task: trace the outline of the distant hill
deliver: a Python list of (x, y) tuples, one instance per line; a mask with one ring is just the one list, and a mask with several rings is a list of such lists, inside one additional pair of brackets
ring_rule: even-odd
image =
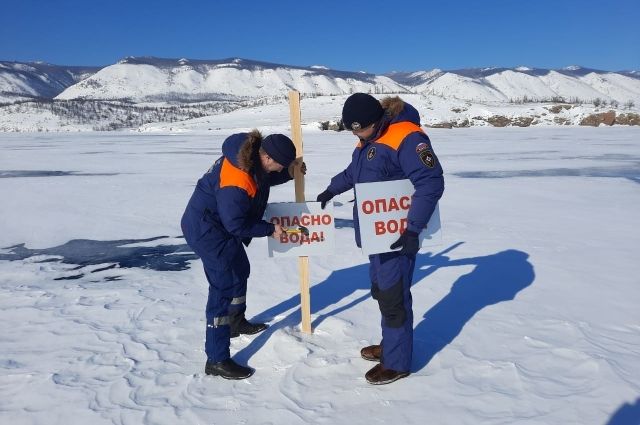
[(640, 116), (636, 105), (640, 105), (640, 73), (636, 71), (613, 72), (574, 66), (556, 70), (524, 67), (508, 68), (476, 68), (452, 70), (433, 69), (377, 75), (365, 72), (332, 70), (320, 65), (304, 67), (233, 58), (217, 60), (172, 59), (149, 57), (128, 57), (115, 64), (103, 67), (60, 66), (42, 63), (0, 62), (0, 131), (45, 131), (110, 130), (141, 127), (155, 123), (169, 123), (172, 128), (179, 122), (192, 127), (187, 121), (200, 119), (241, 109), (285, 104), (288, 91), (296, 89), (307, 99), (329, 105), (317, 119), (320, 127), (335, 126), (341, 103), (353, 92), (368, 92), (379, 97), (396, 93), (418, 107), (425, 125), (435, 127), (571, 125), (640, 125)]
[(403, 93), (409, 90), (389, 77), (357, 72), (336, 71), (320, 67), (301, 67), (260, 62), (236, 58), (216, 61), (148, 58), (127, 58), (116, 64), (104, 68), (90, 77), (68, 88), (55, 98), (60, 99), (101, 99), (105, 100), (124, 99), (136, 102), (171, 101), (183, 102), (213, 100), (243, 100), (286, 95), (289, 90), (296, 89), (305, 94), (318, 95), (335, 95), (361, 91), (375, 93)]
[(73, 67), (34, 63), (0, 62), (0, 101), (17, 100), (36, 97), (61, 100), (82, 99), (107, 100), (127, 100), (135, 103), (164, 101), (177, 102), (240, 100), (285, 96), (289, 90), (295, 89), (306, 95), (339, 95), (361, 91), (375, 94), (394, 93), (415, 93), (473, 102), (539, 102), (557, 100), (590, 102), (595, 98), (623, 103), (630, 100), (640, 104), (640, 73), (636, 71), (611, 72), (574, 66), (556, 70), (523, 67), (511, 68), (477, 68), (454, 70), (425, 70), (378, 75), (362, 72), (332, 70), (321, 66), (306, 67), (262, 62), (238, 58), (214, 60), (169, 59), (150, 57), (128, 57), (115, 64), (104, 67)]
[(510, 68), (478, 68), (444, 71), (439, 70), (388, 74), (391, 78), (408, 86), (412, 92), (474, 102), (538, 102), (560, 100), (590, 102), (597, 98), (609, 101), (614, 100), (621, 103), (631, 100), (637, 102), (640, 98), (640, 74), (634, 71), (620, 72), (611, 72), (572, 66), (560, 70), (536, 69), (524, 67)]
[(102, 67), (61, 66), (38, 62), (27, 63), (0, 61), (0, 102), (9, 102), (37, 98), (52, 99), (69, 87), (89, 77), (99, 71)]

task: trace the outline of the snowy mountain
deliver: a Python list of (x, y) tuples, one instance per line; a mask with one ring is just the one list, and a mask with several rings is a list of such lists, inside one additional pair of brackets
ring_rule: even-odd
[(437, 95), (442, 97), (475, 102), (514, 102), (526, 100), (535, 102), (550, 101), (561, 98), (567, 101), (576, 101), (589, 102), (598, 98), (622, 103), (631, 100), (637, 102), (640, 98), (640, 74), (634, 71), (617, 73), (572, 66), (559, 70), (537, 69), (525, 67), (509, 68), (479, 68), (445, 71), (436, 71), (399, 75), (390, 73), (391, 78), (404, 82), (416, 93)]
[(260, 62), (236, 58), (221, 60), (160, 59), (151, 57), (137, 58), (129, 57), (116, 64), (104, 68), (90, 77), (67, 89), (55, 98), (63, 100), (76, 99), (128, 99), (136, 102), (157, 101), (174, 101), (231, 100), (284, 96), (292, 89), (311, 95), (325, 95), (346, 94), (358, 91), (377, 93), (403, 93), (409, 90), (388, 77), (365, 73), (338, 71), (319, 66), (301, 67)]
[(189, 120), (226, 113), (237, 109), (286, 104), (286, 94), (293, 89), (300, 91), (304, 98), (325, 98), (330, 113), (318, 118), (318, 123), (338, 120), (340, 105), (349, 94), (358, 91), (376, 95), (399, 94), (420, 109), (424, 125), (441, 127), (559, 125), (640, 125), (640, 117), (636, 105), (640, 105), (640, 74), (636, 71), (612, 72), (574, 66), (553, 70), (520, 66), (513, 68), (476, 68), (453, 70), (438, 69), (377, 75), (364, 72), (337, 71), (317, 64), (307, 67), (284, 65), (236, 58), (217, 60), (166, 59), (150, 57), (128, 57), (116, 64), (101, 68), (57, 66), (39, 63), (0, 62), (0, 131), (45, 131), (112, 130), (120, 128), (141, 128), (148, 124), (184, 122), (184, 126), (191, 127)]
[(59, 66), (40, 62), (27, 63), (0, 61), (0, 102), (12, 102), (18, 100), (38, 98), (51, 99), (67, 88), (87, 78), (98, 71), (100, 67)]
[(105, 100), (128, 100), (136, 103), (164, 101), (181, 102), (242, 100), (284, 97), (290, 89), (295, 89), (306, 95), (338, 95), (361, 91), (377, 94), (388, 93), (414, 93), (464, 101), (489, 103), (540, 102), (560, 100), (590, 102), (597, 98), (609, 101), (640, 103), (640, 73), (636, 71), (609, 72), (576, 66), (555, 70), (525, 67), (507, 68), (476, 68), (453, 70), (422, 70), (414, 72), (395, 72), (379, 75), (362, 72), (340, 71), (317, 65), (307, 67), (278, 64), (235, 58), (216, 60), (167, 59), (151, 57), (128, 57), (115, 64), (103, 68), (89, 67), (67, 67), (38, 63), (0, 62), (0, 102), (37, 97), (62, 100), (82, 99)]
[(479, 68), (445, 71), (437, 69), (406, 73), (396, 72), (385, 75), (331, 70), (322, 66), (299, 67), (247, 60), (239, 58), (207, 61), (183, 59), (136, 58), (130, 57), (104, 68), (90, 77), (68, 88), (55, 98), (60, 99), (127, 99), (135, 102), (156, 101), (186, 101), (260, 98), (284, 96), (292, 88), (308, 95), (338, 95), (360, 91), (374, 93), (415, 93), (474, 102), (486, 102), (551, 101), (555, 99), (588, 102), (598, 98), (616, 102), (640, 101), (640, 75), (632, 72), (623, 74), (573, 66), (558, 70), (539, 69), (526, 67), (508, 68)]

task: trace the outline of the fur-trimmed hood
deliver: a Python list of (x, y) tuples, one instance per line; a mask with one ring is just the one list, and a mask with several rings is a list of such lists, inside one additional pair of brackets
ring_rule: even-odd
[(389, 96), (379, 100), (385, 112), (385, 121), (390, 124), (396, 122), (405, 121), (409, 121), (420, 126), (420, 117), (418, 111), (411, 105), (405, 102), (399, 96)]
[(385, 111), (385, 113), (388, 117), (393, 118), (397, 117), (401, 113), (404, 108), (405, 103), (400, 97), (396, 96), (389, 96), (381, 99), (380, 102), (382, 107)]
[(229, 136), (224, 142), (222, 146), (222, 154), (235, 166), (246, 172), (250, 172), (259, 161), (259, 149), (261, 145), (263, 137), (259, 131), (255, 129), (248, 133), (239, 133)]

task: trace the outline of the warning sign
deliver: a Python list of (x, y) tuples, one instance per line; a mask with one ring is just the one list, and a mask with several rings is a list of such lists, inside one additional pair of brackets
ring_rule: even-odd
[[(365, 255), (375, 254), (385, 252), (390, 252), (389, 246), (398, 239), (400, 235), (407, 227), (407, 217), (410, 206), (414, 188), (409, 179), (383, 182), (365, 183), (356, 184), (356, 195), (362, 250)], [(426, 227), (420, 234), (420, 246), (424, 247), (436, 245), (441, 242), (441, 226), (438, 204), (435, 209)]]
[(273, 238), (268, 238), (269, 257), (297, 256), (308, 256), (329, 255), (333, 253), (335, 244), (335, 230), (333, 212), (333, 205), (329, 202), (323, 210), (318, 202), (308, 202), (304, 203), (272, 203), (268, 205), (265, 214), (265, 220), (275, 224), (279, 224), (288, 230), (277, 240)]

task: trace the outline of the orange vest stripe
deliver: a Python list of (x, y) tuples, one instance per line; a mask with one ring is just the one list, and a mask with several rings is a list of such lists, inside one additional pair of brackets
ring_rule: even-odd
[(240, 188), (246, 191), (248, 195), (252, 198), (256, 195), (257, 189), (257, 185), (251, 176), (244, 171), (236, 167), (226, 158), (224, 158), (220, 173), (220, 188), (231, 186)]
[(378, 139), (374, 142), (383, 144), (388, 146), (395, 150), (397, 150), (405, 137), (414, 132), (424, 132), (421, 127), (411, 122), (406, 121), (389, 125), (387, 131)]

